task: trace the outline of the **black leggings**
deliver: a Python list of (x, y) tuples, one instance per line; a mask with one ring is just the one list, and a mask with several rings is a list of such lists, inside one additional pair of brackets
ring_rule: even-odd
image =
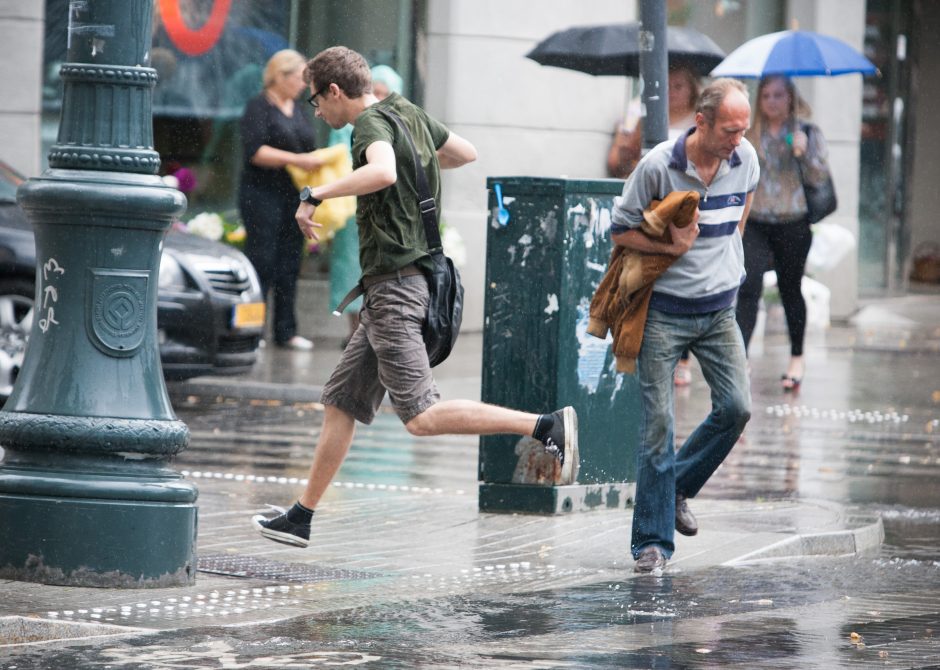
[(791, 347), (791, 356), (802, 356), (806, 322), (806, 306), (801, 290), (801, 282), (812, 239), (811, 229), (806, 219), (784, 223), (766, 223), (751, 218), (746, 225), (743, 243), (747, 276), (739, 291), (736, 313), (736, 317), (747, 347), (750, 341), (757, 318), (759, 303), (763, 290), (763, 273), (770, 270), (776, 270), (778, 287), (786, 318)]

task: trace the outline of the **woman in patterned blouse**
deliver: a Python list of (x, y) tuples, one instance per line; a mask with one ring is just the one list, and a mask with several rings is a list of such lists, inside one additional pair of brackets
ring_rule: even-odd
[(754, 120), (747, 136), (758, 152), (761, 174), (743, 239), (747, 277), (738, 294), (737, 317), (747, 347), (754, 328), (763, 287), (763, 273), (769, 270), (776, 270), (778, 287), (786, 318), (791, 348), (790, 362), (780, 381), (785, 392), (799, 389), (805, 371), (803, 349), (806, 320), (806, 306), (801, 290), (801, 283), (812, 238), (803, 183), (824, 184), (829, 176), (826, 142), (818, 127), (807, 122), (809, 108), (799, 96), (791, 80), (783, 76), (767, 76), (759, 82)]

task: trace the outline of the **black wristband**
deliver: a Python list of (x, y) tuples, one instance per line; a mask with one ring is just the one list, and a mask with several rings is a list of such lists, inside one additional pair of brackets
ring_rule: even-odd
[(317, 198), (312, 195), (312, 190), (308, 187), (304, 187), (301, 191), (299, 197), (301, 201), (307, 203), (311, 204), (316, 207), (322, 203), (322, 200)]

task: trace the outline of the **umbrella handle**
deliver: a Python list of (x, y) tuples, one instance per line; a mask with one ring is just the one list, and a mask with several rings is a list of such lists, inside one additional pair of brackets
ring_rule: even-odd
[(792, 120), (792, 130), (785, 135), (785, 140), (788, 146), (791, 147), (794, 156), (798, 158), (803, 155), (803, 150), (794, 147), (794, 136), (796, 132), (802, 132), (797, 119)]

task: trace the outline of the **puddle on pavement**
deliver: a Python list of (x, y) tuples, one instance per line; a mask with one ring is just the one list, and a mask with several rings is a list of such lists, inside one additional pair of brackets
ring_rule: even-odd
[(891, 563), (887, 555), (849, 559), (809, 559), (770, 564), (625, 579), (545, 592), (453, 597), (373, 605), (245, 627), (212, 627), (166, 632), (139, 638), (34, 649), (19, 648), (0, 659), (0, 669), (108, 666), (112, 668), (207, 667), (271, 667), (318, 668), (342, 665), (388, 669), (435, 668), (688, 668), (755, 667), (777, 669), (884, 667), (929, 668), (940, 652), (940, 564), (921, 561)]
[[(911, 583), (937, 583), (938, 568), (923, 565), (887, 575), (876, 560), (794, 561), (782, 572), (780, 564), (740, 569), (720, 569), (604, 583), (558, 591), (479, 598), (469, 597), (356, 610), (323, 620), (319, 618), (296, 620), (280, 634), (334, 645), (350, 639), (370, 640), (369, 652), (383, 657), (383, 667), (502, 667), (649, 668), (738, 667), (795, 668), (816, 667), (825, 657), (828, 667), (856, 667), (859, 660), (880, 659), (874, 643), (892, 629), (915, 645), (904, 658), (927, 662), (937, 649), (930, 632), (936, 628), (936, 611), (913, 613), (910, 605), (903, 609), (905, 616), (897, 618), (896, 588), (910, 589)], [(877, 624), (857, 619), (844, 604), (849, 594), (874, 608), (884, 595), (884, 620)], [(852, 629), (867, 630), (873, 639), (863, 659), (848, 637)]]
[(893, 506), (874, 508), (875, 512), (881, 515), (885, 531), (885, 539), (880, 554), (887, 560), (906, 562), (915, 561), (940, 566), (940, 509), (922, 509)]

